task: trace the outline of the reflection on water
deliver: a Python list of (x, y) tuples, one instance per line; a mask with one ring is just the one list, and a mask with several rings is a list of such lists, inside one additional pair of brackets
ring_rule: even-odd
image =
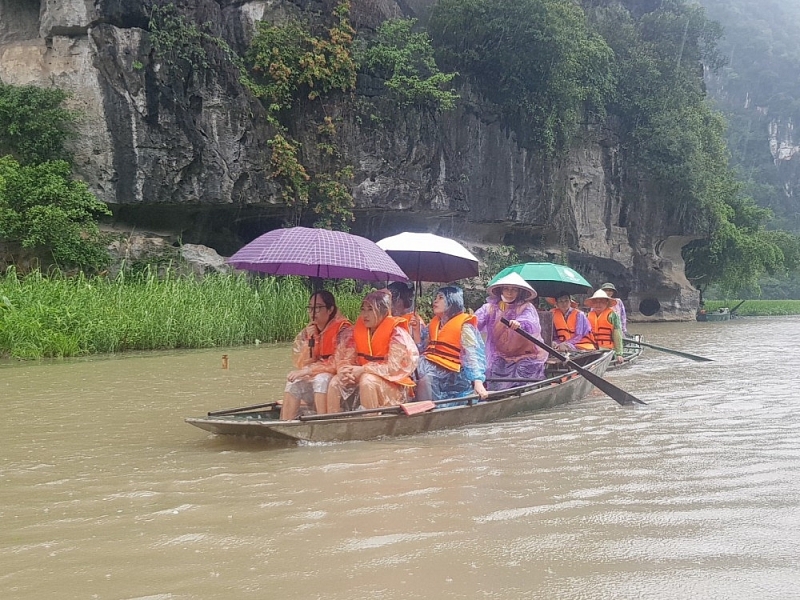
[[(407, 438), (266, 450), (260, 442), (211, 436), (181, 420), (211, 410), (263, 402), (279, 396), (289, 363), (287, 346), (150, 354), (54, 362), (0, 364), (3, 451), (0, 461), (0, 587), (4, 600), (50, 598), (148, 599), (379, 598), (783, 598), (800, 597), (796, 558), (800, 552), (800, 420), (795, 404), (800, 358), (782, 349), (794, 345), (800, 318), (736, 320), (728, 323), (632, 325), (652, 343), (715, 358), (713, 363), (695, 363), (648, 349), (636, 365), (612, 373), (608, 379), (648, 402), (648, 407), (624, 408), (598, 393), (571, 405), (504, 422)], [(221, 369), (221, 354), (229, 354), (229, 370)]]

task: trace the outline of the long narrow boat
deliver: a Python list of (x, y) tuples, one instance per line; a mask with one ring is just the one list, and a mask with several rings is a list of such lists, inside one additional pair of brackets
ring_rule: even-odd
[(733, 315), (731, 311), (725, 306), (714, 311), (708, 312), (704, 310), (699, 311), (696, 316), (696, 321), (707, 322), (713, 322), (730, 321)]
[(629, 365), (640, 357), (643, 351), (643, 346), (631, 342), (644, 340), (640, 334), (636, 334), (630, 337), (630, 342), (627, 338), (623, 342), (623, 362), (619, 363), (612, 361), (607, 368), (611, 370), (627, 366)]
[[(593, 385), (576, 371), (555, 364), (548, 367), (548, 378), (544, 381), (529, 383), (507, 390), (491, 392), (488, 400), (480, 401), (475, 397), (461, 400), (466, 402), (459, 406), (448, 406), (453, 400), (439, 401), (435, 403), (412, 403), (403, 407), (392, 407), (379, 411), (355, 411), (330, 415), (311, 415), (288, 421), (279, 421), (279, 407), (273, 406), (268, 410), (255, 410), (240, 412), (236, 409), (211, 413), (207, 417), (186, 418), (187, 423), (216, 434), (256, 437), (277, 443), (353, 441), (414, 434), (490, 422), (563, 404), (583, 398), (591, 391)], [(599, 352), (573, 358), (576, 363), (598, 376), (602, 376), (613, 356), (610, 352)], [(424, 405), (431, 409), (424, 412), (415, 412), (414, 405)], [(235, 414), (218, 414), (224, 412)]]

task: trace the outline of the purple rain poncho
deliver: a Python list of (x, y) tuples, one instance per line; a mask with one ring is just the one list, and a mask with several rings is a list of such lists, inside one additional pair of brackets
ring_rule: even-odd
[[(524, 338), (500, 322), (501, 318), (518, 321), (521, 329), (542, 342), (540, 324), (537, 312), (529, 300), (506, 303), (493, 294), (487, 298), (487, 302), (474, 314), (478, 320), (478, 329), (485, 337), (486, 362), (487, 366), (486, 375), (487, 380), (494, 378), (536, 381), (544, 379), (544, 369), (548, 354), (528, 342), (527, 347), (523, 350), (519, 341)], [(520, 385), (521, 382), (495, 382), (489, 381), (487, 386), (488, 390), (501, 390)]]

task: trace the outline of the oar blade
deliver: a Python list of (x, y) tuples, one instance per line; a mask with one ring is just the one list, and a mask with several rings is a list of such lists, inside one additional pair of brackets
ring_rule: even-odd
[(612, 384), (606, 380), (598, 376), (589, 370), (582, 367), (571, 360), (566, 363), (572, 368), (576, 369), (584, 378), (588, 380), (599, 389), (616, 401), (621, 405), (626, 406), (636, 404), (646, 405), (646, 403), (631, 394)]
[(624, 341), (632, 345), (638, 345), (654, 349), (655, 350), (671, 354), (698, 362), (713, 362), (713, 359), (664, 347), (634, 339), (625, 339)]

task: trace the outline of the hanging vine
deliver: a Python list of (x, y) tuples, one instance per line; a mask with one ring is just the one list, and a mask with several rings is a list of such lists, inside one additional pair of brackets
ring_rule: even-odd
[(288, 130), (289, 111), (303, 102), (320, 102), (334, 92), (350, 92), (355, 89), (356, 69), (352, 48), (355, 31), (349, 23), (350, 2), (342, 0), (333, 11), (334, 23), (320, 36), (313, 35), (311, 25), (293, 19), (282, 25), (260, 22), (246, 57), (250, 72), (247, 84), (266, 106), (269, 121), (279, 131), (270, 142), (272, 175), (284, 185), (283, 199), (295, 210), (295, 220), (299, 222), (308, 206), (319, 216), (315, 225), (346, 230), (353, 217), (354, 201), (348, 185), (353, 177), (353, 167), (346, 163), (335, 142), (336, 125), (328, 115), (317, 127), (318, 149), (326, 164), (320, 173), (311, 173), (302, 163), (303, 146), (291, 137)]

